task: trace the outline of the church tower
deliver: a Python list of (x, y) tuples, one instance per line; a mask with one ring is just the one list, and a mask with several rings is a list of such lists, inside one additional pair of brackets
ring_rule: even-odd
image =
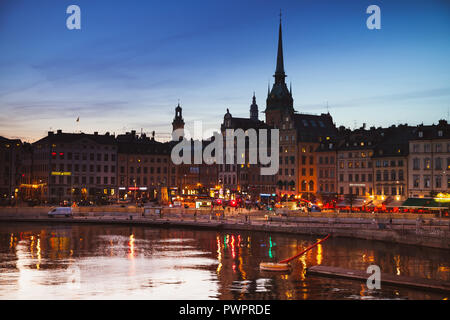
[(257, 106), (256, 101), (255, 92), (253, 95), (252, 105), (250, 107), (250, 119), (254, 121), (258, 121), (259, 120), (258, 111), (258, 104)]
[(274, 76), (275, 81), (271, 90), (269, 90), (266, 102), (266, 124), (279, 128), (282, 119), (281, 117), (286, 114), (292, 114), (294, 113), (292, 92), (287, 88), (285, 80), (287, 76), (286, 76), (284, 68), (283, 46), (282, 39), (282, 22), (280, 16), (278, 47), (276, 69)]
[(175, 110), (175, 117), (172, 123), (173, 129), (173, 131), (180, 129), (183, 129), (184, 131), (184, 127), (185, 123), (184, 120), (182, 116), (182, 109), (179, 103)]

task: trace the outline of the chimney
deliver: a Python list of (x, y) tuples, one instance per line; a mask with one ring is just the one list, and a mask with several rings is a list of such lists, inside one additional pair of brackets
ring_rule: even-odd
[(97, 136), (98, 136), (98, 132), (94, 132), (94, 135)]
[(54, 134), (54, 132), (52, 131), (48, 131), (48, 136), (53, 136)]
[(58, 131), (57, 129), (57, 134), (62, 134), (62, 130), (60, 128)]

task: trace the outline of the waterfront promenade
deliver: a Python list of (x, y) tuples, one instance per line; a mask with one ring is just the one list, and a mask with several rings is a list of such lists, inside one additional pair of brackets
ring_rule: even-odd
[(386, 213), (338, 213), (334, 212), (322, 213), (300, 213), (296, 211), (251, 211), (243, 209), (220, 210), (172, 208), (156, 208), (114, 207), (82, 207), (74, 209), (74, 216), (70, 218), (49, 218), (47, 214), (50, 208), (41, 207), (27, 208), (0, 208), (0, 221), (48, 223), (119, 224), (152, 226), (239, 230), (257, 231), (296, 234), (324, 235), (330, 233), (334, 237), (342, 237), (380, 241), (446, 249), (450, 249), (450, 219), (436, 217), (435, 215), (394, 214)]

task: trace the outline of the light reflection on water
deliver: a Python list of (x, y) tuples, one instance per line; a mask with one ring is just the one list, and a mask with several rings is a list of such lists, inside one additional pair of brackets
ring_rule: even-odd
[(450, 280), (450, 264), (447, 257), (449, 251), (421, 248), (358, 240), (331, 239), (312, 250), (292, 263), (293, 269), (289, 274), (261, 272), (258, 265), (262, 261), (275, 261), (292, 256), (316, 241), (318, 237), (296, 236), (262, 233), (199, 231), (175, 229), (157, 229), (142, 227), (100, 226), (55, 226), (20, 224), (2, 224), (0, 228), (0, 299), (386, 299), (443, 299), (443, 295), (387, 286), (378, 291), (369, 291), (363, 283), (349, 280), (323, 278), (306, 274), (306, 268), (318, 264), (364, 270), (371, 264), (378, 264), (383, 272), (394, 274), (444, 280)]

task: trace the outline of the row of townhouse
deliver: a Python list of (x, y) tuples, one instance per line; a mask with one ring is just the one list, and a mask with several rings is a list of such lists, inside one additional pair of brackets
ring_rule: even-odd
[(450, 135), (449, 124), (444, 120), (440, 120), (438, 125), (422, 125), (413, 127), (405, 125), (393, 126), (389, 128), (371, 128), (367, 131), (364, 127), (353, 131), (340, 128), (338, 136), (331, 140), (322, 142), (317, 149), (318, 192), (322, 197), (352, 194), (367, 201), (400, 202), (404, 201), (408, 198), (433, 197), (440, 193), (448, 193), (450, 189)]

